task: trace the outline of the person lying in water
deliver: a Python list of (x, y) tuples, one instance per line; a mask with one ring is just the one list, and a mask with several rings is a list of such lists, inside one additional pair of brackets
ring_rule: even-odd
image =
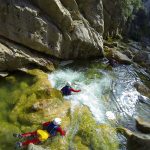
[(42, 124), (43, 128), (42, 130), (40, 129), (36, 131), (32, 132), (30, 132), (22, 134), (18, 134), (14, 133), (13, 135), (14, 137), (23, 138), (33, 137), (33, 138), (29, 140), (29, 139), (23, 142), (17, 142), (16, 144), (16, 148), (18, 148), (26, 146), (30, 144), (30, 143), (37, 144), (38, 144), (46, 140), (50, 137), (56, 136), (58, 132), (59, 132), (61, 136), (65, 136), (66, 135), (66, 131), (62, 130), (61, 126), (60, 128), (61, 123), (61, 119), (59, 118), (55, 118), (54, 120), (50, 122), (46, 122)]
[(80, 92), (82, 90), (76, 90), (71, 87), (71, 83), (70, 82), (66, 82), (68, 83), (61, 89), (61, 91), (64, 96), (71, 95), (72, 92)]

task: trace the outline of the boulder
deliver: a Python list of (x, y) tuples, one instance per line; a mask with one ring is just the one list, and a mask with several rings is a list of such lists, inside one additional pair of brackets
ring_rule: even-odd
[(109, 59), (114, 59), (120, 63), (123, 64), (131, 64), (132, 63), (131, 60), (132, 59), (130, 59), (124, 54), (118, 51), (114, 48), (108, 48), (106, 51), (105, 56)]
[(136, 125), (139, 131), (140, 131), (144, 133), (150, 134), (150, 122), (147, 122), (145, 121), (141, 118), (137, 117), (136, 120)]
[(146, 51), (142, 51), (144, 50), (141, 51), (137, 53), (136, 54), (133, 59), (133, 60), (143, 66), (147, 66), (149, 69), (150, 63), (150, 52)]
[(146, 150), (150, 149), (150, 135), (149, 135), (138, 133), (133, 132), (125, 128), (120, 128), (119, 131), (120, 132), (124, 134), (127, 138), (127, 149), (130, 150)]
[(150, 99), (150, 89), (145, 85), (141, 83), (136, 82), (134, 85), (134, 86), (137, 90), (139, 92), (145, 96), (149, 97)]

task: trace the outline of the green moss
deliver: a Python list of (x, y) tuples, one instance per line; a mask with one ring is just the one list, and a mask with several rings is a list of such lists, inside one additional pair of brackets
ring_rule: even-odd
[[(41, 128), (41, 123), (47, 121), (51, 120), (55, 117), (62, 117), (62, 128), (66, 128), (67, 134), (63, 139), (59, 136), (48, 141), (44, 142), (42, 146), (47, 147), (53, 150), (57, 149), (58, 150), (74, 149), (82, 149), (86, 150), (91, 149), (96, 150), (107, 149), (116, 150), (118, 145), (115, 131), (111, 127), (105, 126), (99, 126), (94, 119), (90, 111), (85, 107), (76, 108), (73, 112), (70, 109), (70, 102), (64, 101), (61, 93), (57, 90), (52, 88), (48, 80), (47, 74), (41, 71), (37, 70), (30, 70), (29, 73), (31, 75), (19, 76), (15, 75), (11, 76), (11, 80), (9, 77), (4, 80), (0, 83), (0, 94), (2, 95), (1, 99), (0, 108), (2, 108), (0, 120), (1, 121), (0, 144), (3, 145), (2, 149), (11, 150), (13, 146), (16, 141), (13, 137), (10, 137), (10, 133), (12, 135), (13, 132), (28, 132), (36, 130), (37, 128)], [(48, 108), (34, 112), (31, 108), (33, 104), (41, 101), (46, 101)], [(101, 68), (101, 64), (99, 67)], [(12, 81), (13, 77), (13, 83)]]
[(20, 131), (18, 127), (14, 125), (10, 124), (8, 124), (8, 122), (1, 121), (0, 126), (1, 131), (0, 132), (0, 145), (2, 146), (0, 146), (2, 150), (6, 149), (8, 150), (12, 150), (14, 146), (14, 144), (16, 141), (16, 139), (12, 136), (14, 132), (15, 133), (18, 132), (19, 134)]
[(94, 119), (90, 111), (85, 107), (82, 108), (78, 108), (76, 109), (71, 117), (71, 127), (67, 138), (69, 142), (70, 141), (74, 141), (71, 144), (72, 148), (71, 146), (72, 150), (74, 148), (82, 149), (83, 147), (86, 149), (100, 150), (104, 150), (109, 149), (114, 150), (118, 149), (118, 144), (115, 130), (112, 128), (106, 125), (103, 125), (99, 126)]
[(102, 77), (102, 73), (101, 73), (96, 69), (88, 69), (88, 70), (85, 75), (86, 75), (87, 78), (92, 79), (97, 78), (101, 78)]
[[(42, 122), (50, 120), (50, 118), (44, 117), (44, 113), (43, 111), (33, 112), (31, 108), (33, 104), (42, 99), (46, 99), (50, 98), (51, 100), (53, 99), (55, 104), (58, 101), (62, 103), (62, 96), (60, 92), (60, 91), (51, 88), (51, 86), (48, 80), (48, 78), (47, 74), (39, 70), (29, 70), (28, 73), (23, 73), (19, 72), (12, 74), (12, 75), (5, 78), (1, 78), (0, 85), (0, 107), (1, 111), (0, 116), (1, 126), (0, 124), (1, 129), (0, 136), (0, 144), (3, 145), (2, 149), (12, 150), (15, 141), (14, 138), (9, 138), (11, 137), (13, 132), (20, 132), (19, 127), (23, 132), (35, 130)], [(60, 104), (59, 102), (58, 105)], [(56, 118), (56, 113), (55, 116)]]

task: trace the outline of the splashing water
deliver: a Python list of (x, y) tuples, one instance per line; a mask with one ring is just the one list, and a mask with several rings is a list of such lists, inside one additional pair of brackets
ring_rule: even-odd
[(70, 69), (66, 69), (68, 70), (59, 70), (49, 75), (49, 79), (52, 84), (52, 86), (60, 90), (66, 83), (67, 81), (71, 81), (69, 82), (73, 83), (73, 88), (77, 89), (81, 89), (81, 92), (79, 93), (73, 93), (73, 94), (69, 96), (65, 96), (65, 99), (71, 100), (73, 106), (78, 104), (82, 104), (88, 106), (93, 114), (97, 121), (102, 122), (104, 122), (105, 118), (104, 115), (105, 110), (103, 104), (103, 99), (102, 95), (106, 88), (107, 90), (111, 84), (111, 78), (108, 77), (108, 75), (100, 80), (101, 79), (93, 79), (91, 80), (87, 79), (84, 72), (77, 72)]
[(56, 71), (49, 75), (49, 81), (51, 82), (52, 86), (60, 90), (66, 83), (68, 81), (69, 81), (73, 84), (73, 88), (77, 89), (81, 89), (81, 93), (73, 93), (73, 94), (69, 96), (65, 96), (66, 101), (67, 100), (71, 100), (72, 106), (73, 107), (80, 104), (88, 106), (93, 115), (98, 122), (103, 123), (107, 121), (108, 119), (113, 120), (118, 118), (124, 122), (128, 120), (129, 121), (130, 119), (138, 114), (137, 106), (138, 104), (138, 98), (140, 94), (137, 91), (134, 86), (134, 83), (140, 80), (137, 75), (133, 67), (131, 66), (120, 66), (113, 69), (115, 70), (110, 71), (94, 67), (94, 71), (96, 69), (101, 75), (102, 73), (101, 77), (95, 77), (95, 75), (93, 72), (93, 78), (89, 78), (87, 75), (88, 70), (92, 68), (85, 68), (79, 69), (75, 71), (72, 69), (60, 69)]

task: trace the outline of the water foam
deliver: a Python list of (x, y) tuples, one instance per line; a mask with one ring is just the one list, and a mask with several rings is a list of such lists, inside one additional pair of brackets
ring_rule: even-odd
[(99, 123), (100, 122), (105, 122), (105, 108), (103, 102), (103, 93), (104, 93), (106, 89), (110, 88), (111, 83), (111, 79), (107, 75), (100, 79), (87, 79), (83, 72), (77, 72), (70, 69), (65, 69), (67, 70), (59, 70), (49, 75), (49, 79), (52, 84), (52, 86), (60, 90), (66, 83), (68, 81), (72, 82), (70, 83), (76, 83), (74, 84), (73, 84), (73, 88), (77, 89), (81, 89), (81, 92), (79, 93), (73, 93), (72, 95), (63, 97), (66, 99), (71, 100), (73, 106), (81, 104), (84, 105), (88, 106), (93, 115)]

